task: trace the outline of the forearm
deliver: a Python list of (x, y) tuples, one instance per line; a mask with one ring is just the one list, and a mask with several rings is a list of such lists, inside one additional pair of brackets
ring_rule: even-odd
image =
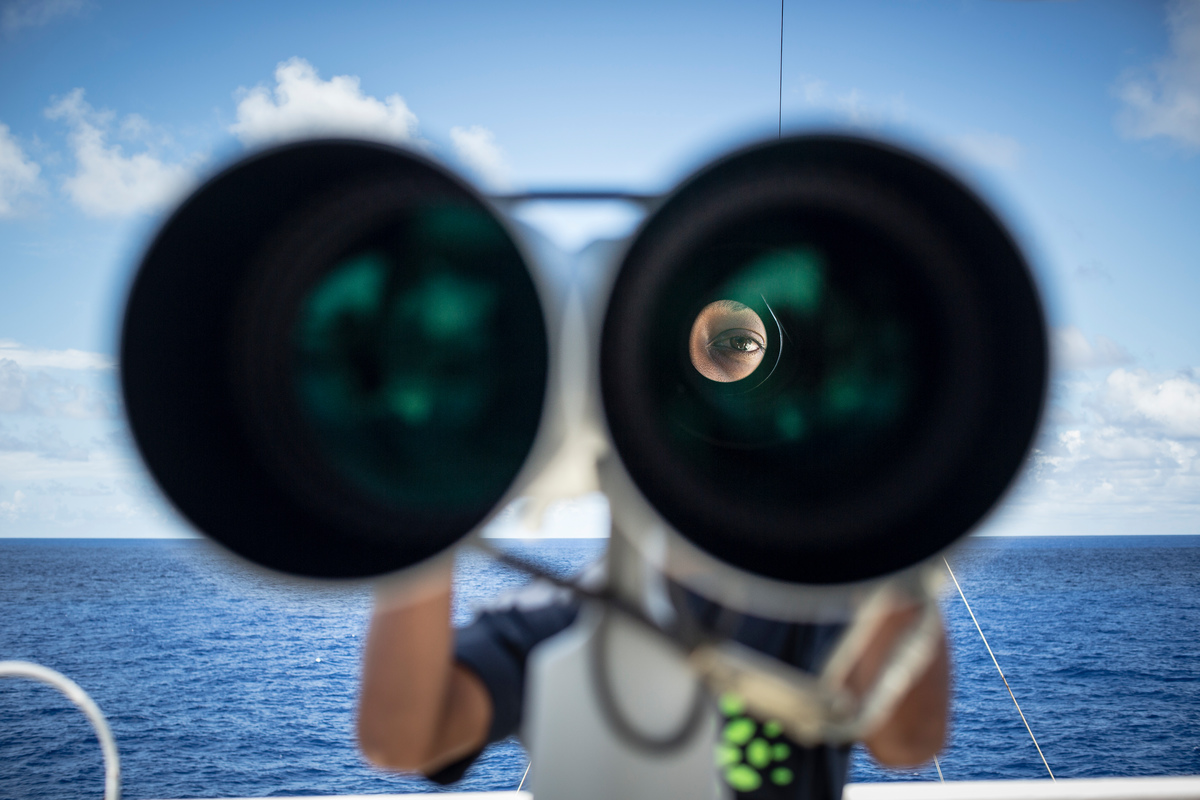
[(378, 590), (364, 654), (364, 665), (358, 717), (358, 735), (361, 748), (369, 760), (384, 767), (428, 772), (459, 759), (481, 746), (489, 724), (490, 702), (478, 678), (453, 662), (453, 631), (450, 625), (451, 570), (447, 562), (398, 590)]
[(869, 736), (864, 742), (873, 755), (881, 764), (894, 767), (914, 766), (928, 761), (942, 749), (946, 735), (949, 701), (950, 661), (945, 635), (942, 631), (933, 661), (903, 697), (887, 721)]

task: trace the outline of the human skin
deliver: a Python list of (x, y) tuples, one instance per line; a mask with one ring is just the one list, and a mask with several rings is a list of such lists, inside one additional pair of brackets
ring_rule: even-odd
[[(950, 661), (944, 631), (940, 626), (934, 658), (921, 676), (907, 691), (886, 721), (864, 739), (864, 743), (878, 762), (886, 766), (911, 767), (926, 762), (941, 750), (945, 742), (949, 705)], [(898, 639), (918, 620), (921, 610), (914, 606), (895, 608), (884, 617), (873, 639), (849, 674), (846, 687), (860, 696), (867, 691), (880, 671), (886, 666), (886, 659)]]
[[(453, 660), (453, 631), (450, 624), (451, 568), (448, 560), (409, 585), (378, 590), (366, 647), (358, 717), (359, 746), (368, 759), (380, 767), (431, 774), (483, 747), (492, 716), (491, 698), (476, 675)], [(876, 759), (885, 766), (906, 767), (924, 763), (938, 753), (944, 744), (949, 704), (949, 658), (944, 632), (939, 637), (935, 659), (895, 707), (890, 717), (863, 741)], [(871, 684), (899, 636), (915, 621), (919, 609), (899, 606), (884, 617), (877, 634), (847, 678), (847, 687), (861, 694)]]
[(765, 325), (757, 313), (747, 306), (732, 300), (718, 300), (707, 305), (701, 310), (694, 321), (689, 337), (689, 355), (692, 365), (705, 377), (716, 382), (733, 382), (749, 376), (762, 360), (768, 345)]
[(450, 624), (452, 559), (444, 559), (404, 585), (384, 585), (376, 590), (374, 609), (364, 653), (363, 677), (359, 700), (357, 731), (360, 749), (371, 762), (386, 768), (431, 774), (481, 748), (491, 723), (492, 709), (490, 697), (477, 675), (453, 661), (453, 630)]

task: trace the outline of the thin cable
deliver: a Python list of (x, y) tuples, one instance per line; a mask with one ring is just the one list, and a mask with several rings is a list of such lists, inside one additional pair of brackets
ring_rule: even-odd
[(516, 791), (520, 792), (522, 788), (530, 769), (531, 765), (531, 761), (528, 761), (526, 769)]
[(703, 725), (705, 711), (707, 707), (707, 695), (703, 683), (697, 679), (688, 715), (678, 727), (667, 736), (656, 738), (639, 731), (624, 715), (615, 696), (609, 678), (610, 672), (609, 661), (610, 631), (612, 607), (604, 607), (595, 633), (590, 643), (592, 682), (597, 702), (612, 731), (628, 746), (634, 750), (659, 756), (671, 754), (687, 746)]
[(1056, 780), (1030, 727), (987, 640), (947, 560), (943, 558), (946, 567), (967, 609), (976, 628), (1004, 683), (1045, 767), (1050, 776), (1052, 781)]
[(0, 677), (22, 677), (41, 681), (59, 690), (86, 715), (100, 742), (105, 768), (105, 787), (104, 800), (120, 800), (120, 768), (118, 751), (110, 729), (103, 714), (97, 705), (79, 685), (65, 676), (53, 670), (34, 663), (21, 661), (0, 661)]
[(633, 603), (625, 600), (610, 589), (592, 589), (570, 580), (559, 577), (537, 564), (507, 552), (484, 539), (476, 539), (473, 546), (500, 564), (545, 581), (559, 588), (569, 591), (581, 599), (595, 602), (603, 608), (615, 610), (653, 633), (663, 636), (666, 640), (686, 649), (698, 643), (684, 631), (664, 629)]
[(783, 50), (784, 28), (784, 4), (785, 0), (781, 0), (780, 33), (779, 79), (779, 112), (778, 135), (780, 139), (782, 135), (782, 88), (783, 66)]
[(941, 770), (939, 760), (935, 754), (933, 758), (939, 778), (939, 782), (944, 782), (944, 778), (943, 774)]

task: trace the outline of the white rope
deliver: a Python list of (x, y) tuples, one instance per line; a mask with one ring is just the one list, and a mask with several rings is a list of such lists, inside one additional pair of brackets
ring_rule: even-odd
[(522, 788), (530, 769), (531, 761), (528, 761), (526, 769), (516, 791), (520, 792)]
[(942, 558), (954, 583), (989, 654), (1006, 687), (1023, 722), (1052, 781), (1056, 780), (1028, 723), (988, 642), (964, 594), (962, 589), (947, 560)]
[(110, 729), (101, 710), (78, 684), (54, 670), (33, 663), (21, 661), (0, 661), (0, 677), (22, 677), (37, 680), (57, 688), (87, 716), (100, 742), (105, 764), (105, 800), (120, 800), (120, 771), (118, 751)]
[(940, 767), (940, 764), (937, 756), (935, 754), (933, 758), (936, 767), (939, 778), (939, 782), (944, 782), (944, 777)]

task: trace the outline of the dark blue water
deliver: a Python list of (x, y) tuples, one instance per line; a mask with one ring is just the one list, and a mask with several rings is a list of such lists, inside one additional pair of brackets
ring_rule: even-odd
[[(237, 565), (201, 541), (0, 540), (0, 659), (31, 660), (59, 670), (83, 685), (107, 714), (121, 750), (126, 798), (180, 798), (439, 791), (424, 779), (375, 771), (356, 752), (352, 734), (360, 651), (369, 611), (369, 590), (362, 588), (296, 586)], [(978, 540), (951, 561), (1051, 766), (1059, 777), (1200, 774), (1200, 536)], [(83, 716), (54, 690), (29, 681), (0, 679), (0, 799), (99, 797), (103, 772), (99, 748)], [(940, 760), (947, 779), (1038, 778), (1045, 770), (956, 593), (944, 605), (955, 661), (955, 697), (950, 744)], [(455, 616), (462, 622), (473, 605), (524, 579), (471, 553), (459, 559)], [(456, 789), (515, 789), (526, 763), (516, 741), (490, 748)], [(598, 556), (602, 541), (557, 541), (535, 545), (538, 560), (564, 573)], [(885, 771), (857, 752), (851, 774), (854, 780), (931, 779), (934, 770)]]

